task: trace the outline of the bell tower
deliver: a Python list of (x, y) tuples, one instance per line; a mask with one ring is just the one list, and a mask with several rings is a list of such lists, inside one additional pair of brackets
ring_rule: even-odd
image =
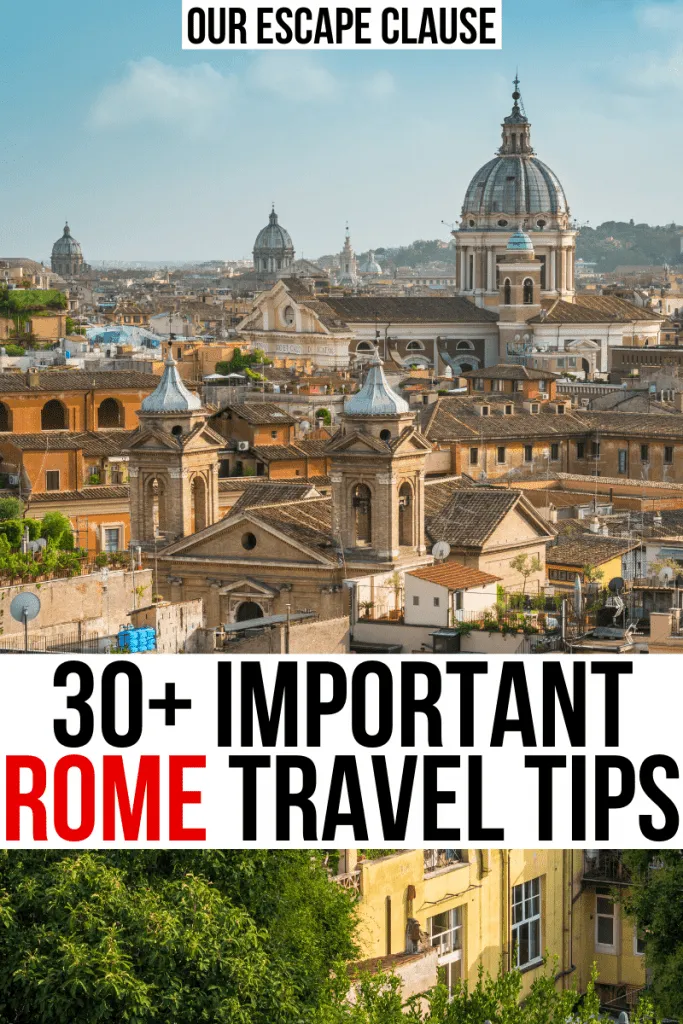
[(541, 262), (536, 258), (532, 239), (520, 227), (510, 238), (499, 266), (499, 290), (500, 294), (499, 315), (499, 361), (504, 362), (520, 348), (520, 332), (526, 328), (526, 322), (541, 312)]
[(166, 544), (201, 530), (220, 519), (218, 505), (218, 453), (224, 446), (225, 440), (207, 426), (208, 415), (199, 398), (187, 389), (180, 378), (175, 361), (169, 353), (159, 385), (143, 402), (138, 414), (140, 425), (128, 448), (129, 464), (132, 543), (148, 548), (156, 541)]
[(333, 532), (343, 548), (347, 562), (375, 563), (391, 567), (425, 554), (424, 527), (424, 484), (426, 455), (432, 447), (414, 425), (415, 418), (406, 401), (389, 387), (378, 351), (370, 364), (363, 387), (346, 402), (341, 430), (330, 442), (333, 519)]

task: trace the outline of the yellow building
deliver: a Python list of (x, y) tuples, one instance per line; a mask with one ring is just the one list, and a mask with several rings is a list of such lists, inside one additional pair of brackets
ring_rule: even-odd
[(348, 850), (341, 857), (339, 882), (357, 889), (359, 896), (359, 941), (364, 959), (392, 957), (388, 963), (401, 964), (401, 956), (436, 947), (445, 983), (452, 987), (458, 978), (475, 982), (480, 963), (491, 974), (517, 967), (524, 972), (524, 993), (542, 970), (544, 957), (556, 958), (557, 987), (585, 990), (595, 962), (598, 972), (598, 991), (605, 1008), (618, 1010), (631, 1007), (645, 983), (643, 959), (634, 922), (626, 918), (614, 894), (628, 882), (618, 851), (514, 850), (408, 850), (364, 859), (362, 851)]

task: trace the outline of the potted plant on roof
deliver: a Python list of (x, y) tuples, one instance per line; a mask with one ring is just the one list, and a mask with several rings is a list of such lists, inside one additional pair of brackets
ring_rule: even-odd
[(364, 601), (360, 602), (360, 608), (362, 613), (362, 617), (368, 619), (371, 617), (371, 613), (374, 607), (374, 602), (369, 600)]

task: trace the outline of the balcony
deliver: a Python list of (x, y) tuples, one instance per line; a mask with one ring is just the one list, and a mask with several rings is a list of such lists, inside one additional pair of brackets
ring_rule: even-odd
[(590, 882), (617, 885), (628, 885), (631, 879), (630, 874), (624, 865), (621, 856), (621, 850), (584, 850), (584, 860), (583, 881)]
[(449, 869), (455, 866), (462, 865), (466, 863), (462, 850), (448, 849), (424, 849), (424, 871), (425, 875), (431, 874), (442, 870)]
[(341, 887), (354, 892), (359, 896), (361, 895), (361, 873), (359, 869), (354, 871), (332, 876), (332, 880), (341, 886)]

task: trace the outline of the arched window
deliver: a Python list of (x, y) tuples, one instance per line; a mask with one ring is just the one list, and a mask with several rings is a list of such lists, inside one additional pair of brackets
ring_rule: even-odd
[(0, 432), (7, 432), (12, 430), (11, 422), (11, 414), (9, 408), (4, 403), (0, 403)]
[(374, 350), (373, 346), (367, 342), (360, 342), (357, 346), (356, 352), (364, 351), (362, 352), (370, 351)]
[(355, 542), (358, 547), (371, 544), (372, 531), (371, 490), (366, 484), (357, 484), (353, 490), (352, 502), (355, 516)]
[(205, 480), (199, 474), (193, 478), (191, 495), (192, 499), (192, 520), (194, 533), (204, 529), (207, 525), (207, 492)]
[(407, 347), (407, 351), (424, 351), (424, 346), (418, 341), (413, 340), (408, 343)]
[(523, 300), (525, 304), (533, 304), (534, 299), (533, 294), (533, 283), (531, 279), (525, 279), (523, 287)]
[(172, 427), (171, 432), (173, 436), (178, 437), (182, 436), (183, 430), (182, 425), (176, 425)]
[(54, 399), (47, 402), (43, 407), (41, 411), (41, 430), (55, 430), (67, 428), (66, 415), (66, 409), (62, 402)]
[(503, 305), (511, 305), (511, 284), (509, 279), (506, 279), (504, 283), (504, 292)]
[(472, 350), (474, 346), (473, 346), (472, 342), (465, 340), (461, 340), (457, 342), (456, 347), (457, 350)]
[(391, 439), (391, 431), (388, 429), (384, 429), (380, 431), (380, 438), (382, 441), (389, 442)]
[(252, 601), (244, 601), (238, 606), (235, 617), (235, 622), (244, 622), (249, 620), (262, 618), (264, 614), (260, 605)]
[(122, 409), (119, 402), (113, 398), (107, 398), (101, 402), (98, 408), (98, 428), (118, 428), (123, 426), (122, 417)]
[(290, 304), (284, 308), (283, 317), (284, 323), (288, 326), (294, 326), (295, 322), (295, 313), (294, 309)]
[(399, 545), (412, 547), (415, 543), (413, 525), (414, 521), (413, 508), (413, 491), (411, 486), (408, 482), (404, 482), (399, 489), (398, 501), (399, 513)]
[(166, 529), (166, 492), (163, 480), (153, 476), (148, 479), (145, 484), (143, 514), (144, 540), (152, 540), (157, 536), (164, 533)]

